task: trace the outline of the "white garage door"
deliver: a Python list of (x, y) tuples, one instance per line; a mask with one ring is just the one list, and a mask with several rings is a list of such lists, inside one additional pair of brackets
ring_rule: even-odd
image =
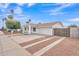
[(35, 30), (37, 31), (35, 32), (34, 33), (47, 35), (53, 35), (53, 31), (52, 28), (40, 28)]

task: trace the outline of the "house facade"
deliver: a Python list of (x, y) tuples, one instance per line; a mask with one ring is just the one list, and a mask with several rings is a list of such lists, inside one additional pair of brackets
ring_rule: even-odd
[(52, 22), (48, 23), (44, 23), (40, 24), (42, 23), (38, 24), (26, 23), (27, 24), (23, 26), (23, 33), (26, 34), (36, 34), (49, 35), (54, 35), (54, 28), (63, 28), (64, 27), (62, 23), (60, 22)]

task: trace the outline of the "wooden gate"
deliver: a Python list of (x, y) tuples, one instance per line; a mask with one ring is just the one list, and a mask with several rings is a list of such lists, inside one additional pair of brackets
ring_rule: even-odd
[(54, 35), (59, 36), (71, 37), (70, 36), (70, 29), (68, 28), (54, 28)]

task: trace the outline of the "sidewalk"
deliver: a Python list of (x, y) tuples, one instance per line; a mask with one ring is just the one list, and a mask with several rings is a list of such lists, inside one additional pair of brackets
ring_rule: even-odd
[(0, 55), (3, 56), (26, 56), (31, 55), (31, 54), (18, 45), (15, 41), (10, 38), (10, 37), (3, 35), (4, 36), (0, 36)]

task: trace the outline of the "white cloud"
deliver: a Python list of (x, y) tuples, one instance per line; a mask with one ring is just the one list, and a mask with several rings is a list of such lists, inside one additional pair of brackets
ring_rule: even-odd
[(79, 22), (79, 18), (72, 18), (74, 19), (70, 19), (67, 21), (75, 22)]
[(75, 5), (76, 4), (69, 3), (71, 4), (67, 3), (65, 4), (57, 4), (55, 5), (60, 5), (60, 7), (58, 7), (52, 10), (49, 11), (53, 12), (57, 12), (65, 8)]
[(24, 6), (26, 4), (24, 3), (16, 3), (20, 6)]
[(49, 13), (50, 11), (50, 15), (58, 15), (63, 14), (65, 13), (60, 11), (63, 9), (74, 5), (76, 4), (69, 3), (71, 4), (67, 3), (63, 4), (65, 3), (56, 3), (58, 4), (54, 4), (54, 6), (58, 5), (60, 6), (56, 8), (48, 11)]
[(18, 6), (22, 6), (27, 5), (27, 7), (31, 7), (35, 5), (35, 3), (18, 3), (17, 2)]
[(34, 3), (28, 3), (27, 6), (30, 7), (34, 6), (36, 4)]
[(60, 5), (64, 5), (66, 3), (43, 3), (45, 4), (41, 4), (41, 6), (55, 6)]
[(0, 6), (0, 8), (8, 8), (9, 4), (7, 2), (6, 4), (4, 3), (5, 4), (1, 3)]
[(56, 9), (55, 11), (60, 11), (62, 9), (72, 6), (74, 4), (63, 4), (63, 5)]
[(0, 3), (0, 9), (2, 12), (6, 12), (7, 7), (8, 9), (9, 4), (7, 3)]
[(22, 20), (31, 18), (30, 17), (30, 16), (23, 14), (23, 11), (21, 7), (19, 6), (17, 6), (14, 10), (14, 15), (15, 13), (14, 17), (15, 15), (15, 20), (16, 18)]
[(2, 12), (6, 12), (5, 9), (1, 9)]
[(50, 13), (50, 15), (56, 15), (65, 14), (62, 12), (52, 12), (54, 13)]
[(14, 13), (17, 14), (23, 14), (23, 12), (21, 8), (22, 7), (17, 7), (14, 9)]

